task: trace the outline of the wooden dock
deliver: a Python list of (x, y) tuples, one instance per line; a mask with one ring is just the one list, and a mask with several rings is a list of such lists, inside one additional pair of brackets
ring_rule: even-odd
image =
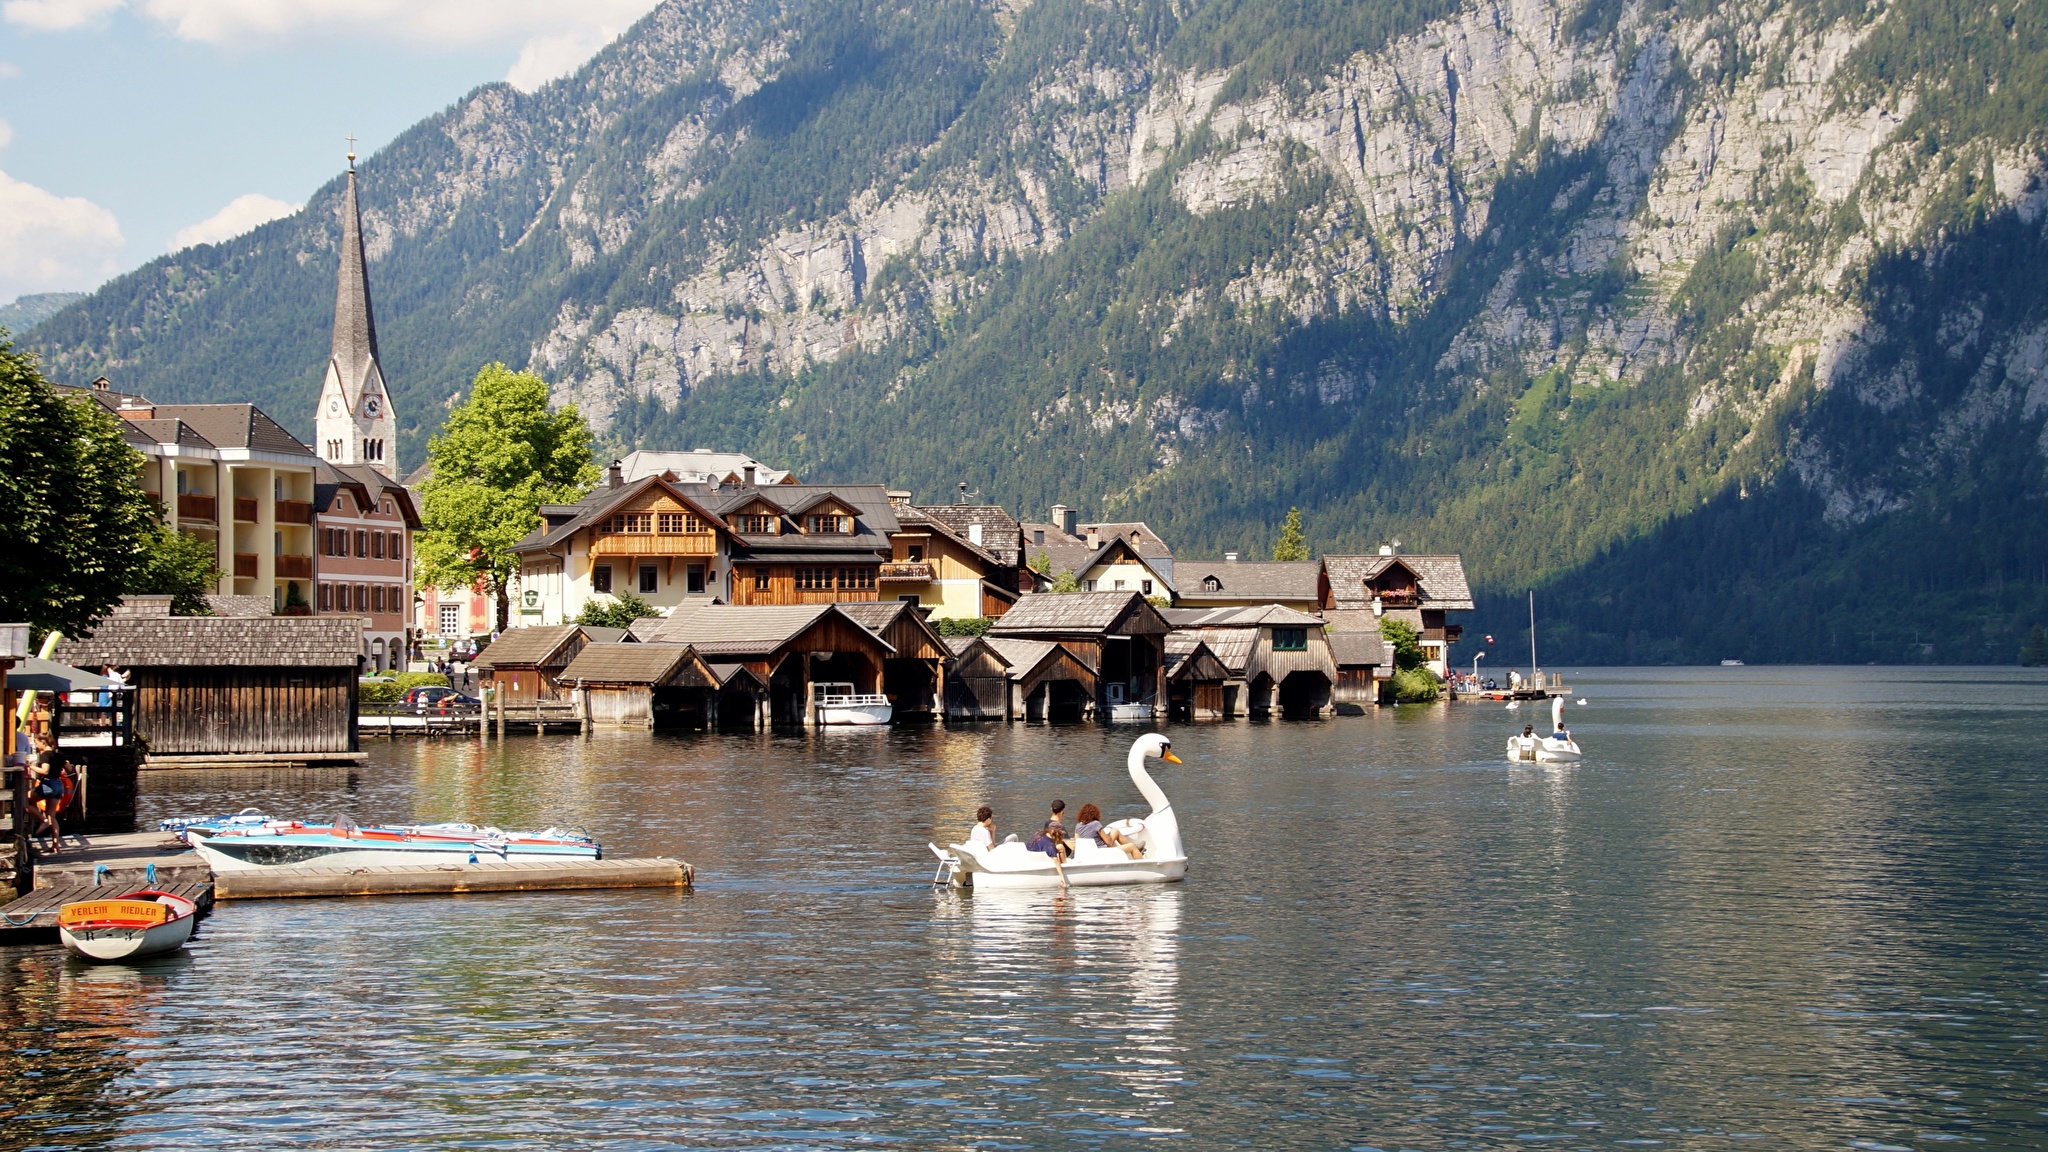
[[(83, 900), (102, 898), (141, 886), (137, 884), (104, 884), (100, 885), (68, 883), (37, 888), (28, 894), (0, 908), (0, 945), (56, 943), (59, 911), (63, 905)], [(198, 907), (198, 915), (202, 920), (212, 912), (215, 897), (214, 887), (211, 883), (158, 882), (157, 889), (193, 900)]]
[(90, 886), (95, 883), (139, 886), (149, 882), (153, 866), (156, 883), (212, 883), (212, 872), (199, 856), (175, 836), (160, 831), (114, 835), (66, 836), (62, 852), (53, 857), (38, 857), (33, 868), (33, 888)]
[(686, 888), (692, 886), (694, 869), (685, 862), (669, 858), (533, 861), (460, 864), (345, 867), (285, 867), (220, 872), (215, 877), (215, 894), (220, 900), (418, 894), (449, 894), (655, 887)]

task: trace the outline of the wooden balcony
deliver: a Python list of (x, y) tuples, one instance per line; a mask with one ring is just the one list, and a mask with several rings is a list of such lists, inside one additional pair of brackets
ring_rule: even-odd
[(254, 553), (242, 553), (238, 552), (233, 554), (233, 575), (237, 578), (255, 579), (258, 575), (258, 555)]
[(311, 502), (294, 500), (277, 500), (275, 507), (276, 524), (311, 525), (314, 521), (314, 510)]
[(921, 584), (933, 582), (937, 578), (932, 564), (924, 561), (896, 561), (880, 564), (877, 575), (877, 581), (884, 582), (916, 583)]
[(716, 554), (716, 535), (708, 532), (697, 534), (639, 534), (617, 533), (597, 536), (591, 546), (591, 554), (597, 556), (651, 557), (666, 556), (711, 556)]
[(187, 520), (216, 521), (217, 517), (216, 501), (214, 497), (198, 494), (180, 493), (177, 497), (178, 518), (182, 521)]
[(1420, 602), (1419, 592), (1412, 589), (1381, 590), (1377, 595), (1384, 607), (1395, 608), (1416, 607)]
[(313, 572), (313, 558), (307, 555), (281, 554), (275, 557), (275, 576), (281, 579), (311, 579)]
[(246, 523), (255, 523), (258, 519), (258, 502), (255, 498), (235, 497), (233, 501), (233, 513), (235, 521)]

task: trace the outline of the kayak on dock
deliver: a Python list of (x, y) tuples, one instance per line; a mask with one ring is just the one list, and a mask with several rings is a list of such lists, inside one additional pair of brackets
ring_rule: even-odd
[(581, 832), (550, 827), (540, 832), (517, 832), (465, 823), (363, 828), (344, 818), (323, 825), (273, 819), (252, 825), (239, 816), (218, 821), (165, 822), (182, 824), (178, 832), (216, 872), (299, 865), (346, 866), (419, 865), (603, 858), (600, 843)]

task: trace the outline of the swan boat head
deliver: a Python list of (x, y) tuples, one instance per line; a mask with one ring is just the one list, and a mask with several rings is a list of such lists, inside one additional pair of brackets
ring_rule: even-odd
[(1148, 843), (1160, 849), (1163, 856), (1182, 857), (1184, 853), (1176, 817), (1171, 807), (1171, 803), (1147, 770), (1145, 761), (1156, 758), (1175, 765), (1183, 762), (1172, 752), (1169, 739), (1160, 733), (1149, 733), (1137, 738), (1133, 743), (1127, 758), (1127, 768), (1135, 785), (1151, 806), (1152, 812), (1145, 822)]

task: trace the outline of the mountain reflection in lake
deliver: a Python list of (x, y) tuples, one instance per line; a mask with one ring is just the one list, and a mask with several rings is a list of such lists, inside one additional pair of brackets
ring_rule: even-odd
[(1028, 832), (1055, 796), (1125, 815), (1142, 806), (1121, 768), (1134, 729), (1003, 727), (720, 737), (515, 738), (505, 744), (376, 742), (362, 771), (149, 777), (145, 816), (241, 808), (372, 821), (467, 819), (513, 826), (584, 823), (618, 856), (676, 854), (699, 866), (699, 890), (224, 904), (185, 955), (128, 969), (87, 969), (52, 948), (0, 949), (0, 1022), (8, 1041), (0, 1146), (825, 1148), (1123, 1146), (1150, 1141), (1265, 1148), (1728, 1147), (1931, 1148), (1947, 1142), (2038, 1149), (2048, 1128), (2041, 819), (2048, 677), (2007, 671), (1743, 669), (1583, 672), (1572, 680), (1594, 703), (1570, 713), (1589, 760), (1575, 768), (1509, 767), (1500, 746), (1533, 713), (1482, 706), (1407, 708), (1323, 722), (1172, 727), (1185, 766), (1158, 772), (1184, 824), (1194, 869), (1183, 886), (971, 895), (931, 890), (928, 840), (958, 838), (985, 801), (1006, 831)]

